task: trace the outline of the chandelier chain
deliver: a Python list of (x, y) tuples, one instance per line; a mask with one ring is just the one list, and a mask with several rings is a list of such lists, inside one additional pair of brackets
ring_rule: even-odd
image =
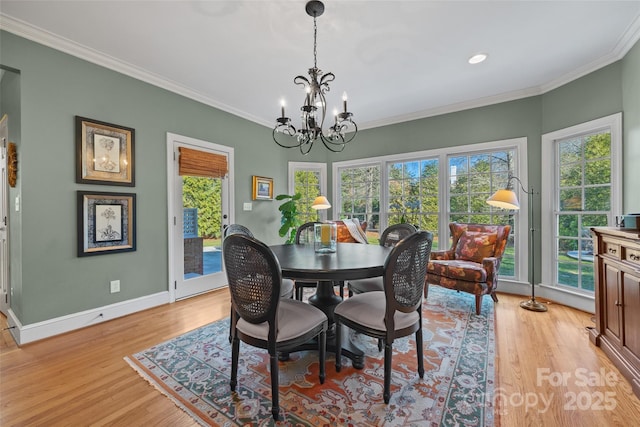
[(314, 68), (317, 68), (317, 29), (316, 18), (314, 15), (314, 46), (313, 50), (314, 60)]

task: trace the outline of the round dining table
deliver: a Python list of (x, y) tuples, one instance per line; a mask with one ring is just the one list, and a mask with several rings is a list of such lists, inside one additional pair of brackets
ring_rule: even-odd
[[(392, 248), (383, 246), (355, 243), (337, 243), (336, 253), (316, 253), (313, 244), (301, 244), (279, 245), (270, 246), (280, 264), (283, 277), (295, 280), (314, 281), (318, 282), (316, 293), (309, 298), (309, 303), (319, 308), (326, 314), (329, 321), (329, 328), (327, 336), (327, 351), (335, 353), (335, 332), (333, 314), (335, 307), (342, 301), (341, 297), (335, 294), (333, 287), (337, 281), (342, 287), (344, 281), (358, 279), (369, 278), (383, 275), (384, 263)], [(343, 333), (342, 354), (351, 359), (356, 369), (362, 369), (364, 365), (364, 354), (359, 348), (349, 341), (349, 333)], [(316, 344), (310, 343), (307, 347), (311, 349), (317, 348)]]

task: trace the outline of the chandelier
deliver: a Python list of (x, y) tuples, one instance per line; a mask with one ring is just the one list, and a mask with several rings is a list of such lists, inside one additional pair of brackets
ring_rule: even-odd
[(340, 152), (344, 150), (346, 144), (353, 140), (357, 132), (357, 125), (352, 119), (352, 113), (348, 112), (346, 91), (343, 95), (343, 111), (339, 112), (334, 108), (333, 115), (333, 123), (327, 131), (323, 131), (327, 110), (325, 94), (330, 91), (329, 83), (335, 79), (335, 75), (331, 72), (324, 74), (317, 66), (317, 31), (316, 18), (322, 15), (324, 11), (324, 4), (320, 1), (308, 1), (305, 8), (308, 15), (313, 17), (314, 33), (314, 44), (313, 48), (314, 66), (308, 70), (309, 78), (299, 75), (294, 78), (294, 83), (303, 87), (306, 93), (304, 102), (301, 108), (301, 126), (297, 130), (292, 124), (290, 118), (285, 116), (285, 104), (283, 99), (281, 106), (281, 116), (276, 119), (276, 124), (272, 133), (274, 142), (283, 148), (299, 148), (303, 155), (308, 154), (316, 140), (320, 139), (326, 148), (333, 152)]

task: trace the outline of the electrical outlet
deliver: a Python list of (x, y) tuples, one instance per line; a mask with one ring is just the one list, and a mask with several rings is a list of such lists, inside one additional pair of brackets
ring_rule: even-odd
[(116, 293), (120, 292), (120, 280), (114, 280), (110, 282), (110, 292), (112, 293)]

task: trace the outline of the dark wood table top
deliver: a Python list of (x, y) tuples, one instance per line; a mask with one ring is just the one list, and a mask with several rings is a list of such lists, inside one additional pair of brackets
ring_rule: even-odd
[(380, 276), (383, 274), (383, 265), (392, 248), (378, 245), (353, 243), (338, 243), (336, 253), (321, 254), (315, 253), (313, 244), (298, 245), (294, 244), (288, 245), (278, 245), (270, 246), (279, 261), (283, 277), (294, 279), (305, 279), (317, 281), (340, 281), (358, 279)]

